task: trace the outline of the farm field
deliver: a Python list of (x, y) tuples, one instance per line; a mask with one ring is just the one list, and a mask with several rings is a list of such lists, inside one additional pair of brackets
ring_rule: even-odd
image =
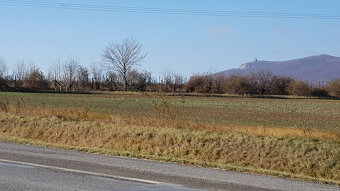
[(68, 94), (46, 93), (16, 93), (0, 92), (0, 139), (10, 141), (108, 154), (177, 162), (188, 164), (215, 167), (232, 170), (260, 173), (340, 184), (340, 100), (305, 98), (278, 97), (274, 98), (259, 98), (228, 96), (222, 97), (174, 96), (158, 93), (124, 93)]

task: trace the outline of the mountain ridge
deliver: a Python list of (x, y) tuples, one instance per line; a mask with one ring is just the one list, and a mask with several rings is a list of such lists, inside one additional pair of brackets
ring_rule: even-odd
[(295, 59), (284, 61), (275, 61), (255, 60), (255, 61), (242, 64), (237, 68), (227, 70), (217, 73), (217, 75), (224, 75), (226, 76), (234, 74), (237, 75), (247, 75), (253, 73), (262, 71), (266, 71), (271, 72), (276, 75), (291, 77), (298, 80), (308, 81), (308, 82), (312, 83), (329, 82), (335, 79), (340, 78), (340, 57), (333, 56), (325, 54), (320, 54), (322, 55), (318, 55)]

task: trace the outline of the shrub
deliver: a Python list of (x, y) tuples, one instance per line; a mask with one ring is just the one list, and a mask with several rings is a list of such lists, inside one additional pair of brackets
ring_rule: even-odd
[(248, 76), (244, 76), (232, 75), (228, 77), (225, 84), (225, 88), (227, 93), (236, 94), (241, 94), (239, 95), (246, 94), (256, 94), (256, 87), (255, 82)]
[(243, 94), (245, 93), (244, 89), (242, 85), (243, 84), (243, 80), (241, 76), (233, 75), (232, 75), (227, 78), (227, 83), (226, 81), (225, 88), (227, 93), (236, 94)]
[(322, 97), (328, 97), (329, 95), (327, 90), (320, 88), (314, 88), (311, 93), (313, 95), (311, 96)]
[[(178, 74), (168, 71), (164, 71), (163, 74), (164, 75), (163, 80), (164, 84), (162, 84), (161, 89), (164, 92), (171, 92), (182, 91), (184, 86), (184, 79), (182, 75)], [(151, 86), (151, 83), (150, 84)]]
[(213, 83), (213, 77), (210, 75), (194, 75), (193, 77), (192, 75), (186, 85), (186, 88), (187, 92), (205, 93), (207, 93), (211, 92)]
[(254, 73), (248, 75), (248, 78), (253, 84), (254, 89), (256, 89), (254, 93), (257, 94), (273, 94), (274, 90), (273, 83), (276, 77), (275, 75), (274, 75), (270, 72), (260, 71), (262, 72)]
[(287, 92), (291, 95), (304, 96), (311, 96), (311, 90), (310, 86), (306, 83), (305, 82), (296, 80), (296, 81), (291, 82), (288, 86), (287, 88)]
[(336, 79), (332, 81), (331, 81), (327, 88), (330, 94), (337, 97), (340, 97), (340, 79)]
[(0, 91), (5, 90), (9, 87), (8, 86), (7, 82), (4, 78), (0, 77)]
[(219, 76), (214, 76), (213, 79), (212, 89), (211, 92), (214, 93), (225, 93), (225, 86), (224, 88), (226, 81), (226, 77), (222, 75), (217, 75)]
[(273, 92), (271, 93), (278, 95), (286, 95), (288, 94), (287, 89), (288, 85), (294, 81), (293, 79), (289, 77), (279, 76), (277, 77), (276, 77), (272, 83)]
[(146, 87), (149, 82), (148, 82), (150, 77), (151, 79), (151, 74), (147, 73), (148, 72), (142, 73), (141, 73), (136, 70), (133, 70), (129, 72), (128, 77), (128, 82), (129, 86), (128, 89), (130, 90), (145, 91)]
[(27, 87), (33, 90), (45, 90), (49, 88), (49, 86), (48, 82), (45, 78), (42, 72), (37, 69), (35, 69), (31, 71), (26, 79), (27, 84), (28, 83)]

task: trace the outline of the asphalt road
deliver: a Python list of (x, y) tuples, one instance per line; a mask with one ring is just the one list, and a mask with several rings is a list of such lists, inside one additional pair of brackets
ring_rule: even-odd
[(0, 190), (9, 191), (25, 191), (29, 190), (40, 191), (67, 191), (84, 190), (88, 191), (105, 190), (111, 190), (115, 191), (126, 190), (132, 191), (145, 190), (156, 191), (161, 190), (174, 191), (181, 190), (190, 191), (195, 190), (173, 185), (144, 183), (135, 181), (118, 179), (94, 175), (72, 172), (67, 172), (60, 170), (54, 170), (26, 165), (4, 162), (0, 162)]
[(227, 190), (240, 191), (251, 190), (256, 191), (279, 190), (295, 191), (299, 190), (318, 191), (340, 191), (340, 187), (295, 180), (250, 174), (233, 172), (215, 169), (199, 167), (180, 165), (172, 163), (109, 156), (79, 152), (61, 150), (22, 145), (4, 142), (0, 142), (0, 190), (111, 190), (183, 190)]

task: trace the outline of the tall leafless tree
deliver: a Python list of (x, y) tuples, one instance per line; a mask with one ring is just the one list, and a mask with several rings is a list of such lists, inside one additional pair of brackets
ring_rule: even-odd
[(57, 80), (55, 81), (61, 81), (62, 79), (62, 62), (60, 58), (57, 58), (55, 61), (51, 62), (51, 63), (49, 67), (48, 79), (51, 81)]
[(103, 55), (103, 59), (104, 61), (103, 66), (109, 69), (115, 70), (121, 77), (123, 81), (124, 90), (127, 91), (129, 87), (129, 80), (128, 75), (135, 65), (139, 65), (144, 59), (147, 55), (143, 51), (142, 45), (135, 39), (131, 38), (127, 38), (123, 40), (121, 44), (113, 43), (112, 43), (108, 46), (106, 48)]
[(273, 86), (276, 76), (274, 76), (271, 72), (261, 71), (259, 72), (250, 74), (248, 77), (250, 78), (249, 80), (255, 85), (257, 93), (260, 94), (272, 94), (274, 90)]
[(111, 90), (117, 90), (118, 88), (118, 84), (119, 82), (118, 77), (116, 73), (112, 71), (108, 71), (105, 75), (103, 75), (102, 79), (105, 85), (105, 87), (109, 88)]
[(79, 82), (82, 89), (86, 89), (88, 87), (89, 83), (89, 72), (87, 68), (82, 66), (79, 66), (78, 69), (78, 75), (77, 73), (78, 78), (78, 82)]
[(29, 73), (33, 68), (33, 63), (30, 61), (29, 61), (22, 59), (23, 60), (18, 60), (14, 69), (14, 75), (16, 80), (18, 81), (18, 84), (21, 88), (25, 79)]
[(77, 73), (78, 68), (80, 64), (79, 65), (80, 61), (79, 60), (73, 57), (69, 57), (65, 63), (63, 68), (64, 70), (64, 80), (66, 83), (66, 88), (72, 89), (70, 88), (73, 88), (74, 90), (75, 84)]
[(161, 86), (162, 91), (168, 92), (173, 91), (173, 88), (174, 72), (168, 69), (164, 69), (162, 72), (163, 79), (162, 82), (162, 88)]
[(163, 78), (162, 82), (164, 86), (160, 88), (163, 90), (161, 91), (170, 92), (176, 92), (177, 89), (183, 88), (184, 84), (184, 80), (182, 76), (182, 75), (179, 74), (172, 71), (173, 70), (166, 69), (162, 71), (162, 74)]
[(92, 88), (98, 89), (100, 88), (100, 84), (102, 80), (102, 68), (101, 68), (99, 63), (95, 62), (92, 62), (90, 66), (90, 71), (92, 75), (93, 80), (91, 81), (95, 83), (95, 87)]
[(2, 58), (0, 56), (0, 78), (4, 78), (8, 69), (8, 67), (6, 61)]
[(184, 87), (184, 80), (182, 75), (180, 74), (174, 74), (174, 82), (173, 91), (176, 92), (176, 90), (180, 89)]

